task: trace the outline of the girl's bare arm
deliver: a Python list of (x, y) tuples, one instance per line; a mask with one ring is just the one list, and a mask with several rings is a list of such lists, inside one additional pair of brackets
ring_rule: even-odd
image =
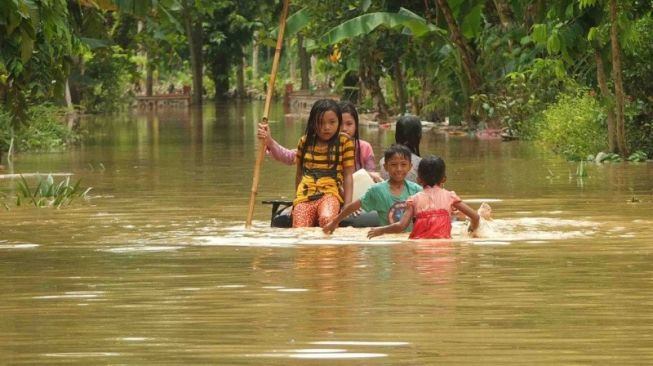
[(390, 225), (385, 226), (371, 229), (368, 233), (368, 238), (372, 238), (378, 236), (391, 233), (398, 233), (402, 232), (409, 226), (414, 214), (414, 209), (412, 206), (408, 206), (401, 217), (400, 221), (394, 223)]
[(344, 197), (343, 197), (345, 205), (346, 205), (352, 202), (353, 190), (353, 179), (354, 165), (349, 167), (343, 167), (343, 183)]
[(296, 166), (295, 189), (295, 193), (296, 192), (302, 179), (302, 168), (298, 163)]
[(345, 206), (344, 207), (341, 212), (324, 227), (323, 230), (324, 233), (329, 234), (333, 233), (338, 226), (338, 225), (342, 220), (361, 208), (361, 200), (356, 200)]
[(462, 213), (469, 217), (471, 221), (471, 227), (470, 225), (471, 232), (475, 232), (479, 225), (480, 219), (480, 218), (477, 212), (467, 205), (461, 201), (456, 203), (453, 206), (459, 210)]

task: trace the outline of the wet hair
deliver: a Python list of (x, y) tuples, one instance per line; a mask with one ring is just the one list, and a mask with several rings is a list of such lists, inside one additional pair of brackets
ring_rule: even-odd
[(431, 186), (439, 185), (443, 180), (445, 176), (446, 166), (444, 160), (438, 156), (432, 155), (428, 155), (421, 160), (418, 166), (418, 176), (423, 182), (425, 186)]
[[(310, 112), (305, 131), (306, 140), (304, 146), (304, 151), (301, 152), (300, 157), (300, 166), (303, 166), (304, 156), (309, 148), (314, 151), (318, 138), (317, 131), (324, 115), (328, 111), (332, 111), (336, 113), (338, 120), (338, 127), (336, 131), (340, 130), (342, 123), (342, 115), (341, 108), (335, 100), (331, 99), (318, 99), (313, 105)], [(328, 142), (327, 159), (331, 159), (331, 153), (338, 153), (339, 137), (339, 133), (337, 132)]]
[(393, 144), (384, 151), (384, 161), (387, 162), (394, 156), (399, 155), (405, 158), (410, 162), (411, 160), (411, 151), (405, 145), (399, 144)]
[(346, 113), (351, 114), (355, 122), (355, 126), (356, 130), (355, 131), (354, 136), (349, 136), (353, 139), (355, 146), (355, 159), (357, 160), (360, 167), (364, 167), (360, 150), (359, 120), (359, 117), (356, 109), (353, 103), (349, 101), (341, 101), (339, 104), (342, 114)]
[(413, 154), (420, 156), (419, 146), (422, 135), (422, 127), (420, 119), (418, 117), (411, 115), (405, 115), (400, 117), (399, 117), (396, 123), (395, 140), (397, 144), (401, 144), (407, 146)]

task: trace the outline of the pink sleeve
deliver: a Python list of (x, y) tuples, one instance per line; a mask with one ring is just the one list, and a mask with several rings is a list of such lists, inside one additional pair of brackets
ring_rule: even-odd
[(273, 159), (278, 161), (287, 165), (293, 165), (295, 160), (296, 150), (291, 150), (284, 147), (274, 140), (273, 139), (271, 146), (268, 146), (267, 149), (268, 152)]
[(449, 191), (450, 199), (450, 206), (454, 204), (458, 203), (462, 201), (458, 195), (453, 191)]
[(406, 201), (407, 208), (412, 206), (416, 211), (417, 207), (417, 203), (420, 192), (417, 193), (409, 197)]
[(415, 200), (411, 195), (405, 202), (407, 207), (411, 207), (415, 208), (416, 205)]
[(361, 159), (363, 163), (363, 169), (372, 172), (376, 171), (374, 152), (372, 146), (368, 142), (363, 140), (359, 140)]

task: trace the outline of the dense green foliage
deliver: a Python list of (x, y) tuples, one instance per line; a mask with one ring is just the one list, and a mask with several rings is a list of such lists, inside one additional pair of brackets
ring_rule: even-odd
[(11, 123), (11, 117), (9, 113), (0, 109), (0, 147), (1, 151), (8, 151), (11, 140), (13, 136), (13, 149), (15, 152), (26, 151), (51, 151), (60, 149), (71, 143), (78, 141), (80, 137), (80, 132), (69, 128), (63, 124), (66, 112), (64, 108), (45, 104), (31, 106), (25, 114), (31, 123), (14, 128)]
[(626, 110), (627, 124), (627, 133), (632, 151), (643, 151), (649, 157), (653, 157), (653, 61), (653, 17), (643, 17), (633, 25), (633, 32), (638, 35), (637, 39), (627, 47), (628, 55), (625, 61), (624, 78), (627, 93), (631, 98)]
[(536, 127), (536, 138), (552, 150), (571, 160), (582, 160), (607, 148), (607, 139), (605, 125), (605, 116), (596, 97), (586, 92), (575, 94), (561, 94), (557, 102), (551, 105), (542, 112), (542, 116)]
[[(375, 110), (382, 120), (398, 113), (411, 112), (429, 120), (445, 120), (471, 128), (507, 128), (524, 138), (542, 139), (547, 144), (547, 136), (569, 133), (568, 146), (555, 145), (555, 150), (573, 158), (598, 148), (575, 144), (573, 125), (560, 120), (562, 111), (575, 106), (602, 113), (603, 148), (626, 156), (637, 149), (653, 155), (653, 65), (653, 2), (637, 0), (556, 0), (548, 2), (529, 0), (460, 1), (384, 0), (292, 0), (276, 91), (281, 94), (285, 82), (295, 83), (295, 88), (330, 89), (366, 109)], [(36, 125), (29, 115), (30, 107), (48, 102), (91, 113), (113, 112), (129, 104), (133, 94), (154, 94), (191, 88), (194, 104), (206, 97), (243, 97), (266, 89), (281, 7), (280, 1), (194, 0), (101, 0), (7, 0), (0, 3), (0, 101), (17, 132), (20, 124)], [(6, 148), (6, 130), (0, 136), (0, 149)], [(577, 90), (589, 90), (595, 96), (591, 102), (586, 93)], [(33, 146), (21, 142), (21, 149)], [(68, 87), (70, 99), (63, 98)]]
[(78, 82), (81, 98), (80, 102), (87, 112), (95, 113), (102, 112), (112, 112), (120, 109), (129, 103), (131, 99), (131, 88), (133, 80), (137, 79), (137, 65), (130, 58), (128, 53), (118, 46), (113, 46), (99, 49), (92, 53), (87, 54), (85, 60), (85, 73), (79, 76)]
[(55, 0), (40, 2), (21, 0), (0, 1), (0, 95), (1, 105), (10, 112), (14, 127), (27, 120), (26, 112), (30, 106), (48, 100), (57, 95), (61, 95), (63, 82), (67, 73), (66, 57), (74, 53), (75, 46), (68, 25), (68, 2), (64, 0)]

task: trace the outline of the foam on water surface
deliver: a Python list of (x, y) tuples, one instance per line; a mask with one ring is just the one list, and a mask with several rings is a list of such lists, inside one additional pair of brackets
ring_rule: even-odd
[[(383, 246), (395, 245), (414, 241), (408, 239), (409, 233), (391, 234), (371, 239), (366, 238), (369, 228), (357, 228), (347, 227), (339, 228), (331, 235), (324, 234), (320, 228), (305, 228), (297, 229), (269, 227), (269, 223), (261, 221), (255, 222), (251, 228), (246, 228), (242, 223), (206, 221), (200, 224), (196, 222), (186, 224), (182, 222), (174, 229), (164, 230), (136, 230), (119, 233), (108, 239), (98, 250), (121, 254), (176, 251), (191, 247), (253, 247), (284, 248), (302, 246), (339, 246), (350, 245)], [(598, 234), (624, 238), (630, 237), (633, 233), (606, 224), (588, 220), (575, 220), (559, 218), (554, 215), (536, 215), (513, 218), (497, 219), (482, 222), (478, 238), (469, 238), (467, 231), (468, 222), (458, 221), (452, 223), (452, 239), (435, 239), (427, 241), (450, 241), (473, 245), (508, 245), (516, 242), (542, 245), (554, 241), (578, 238), (590, 238)], [(0, 249), (8, 246), (14, 244), (0, 244)]]

